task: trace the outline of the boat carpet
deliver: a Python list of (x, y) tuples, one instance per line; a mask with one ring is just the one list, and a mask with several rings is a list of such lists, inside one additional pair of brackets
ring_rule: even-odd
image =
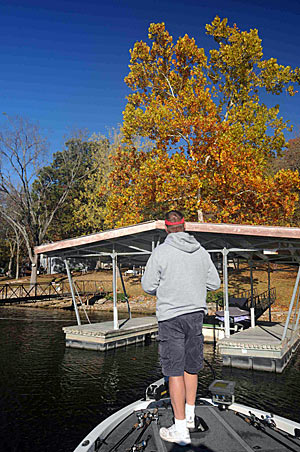
[[(163, 427), (169, 427), (173, 422), (173, 413), (169, 403), (163, 402), (158, 409), (158, 419), (150, 422), (146, 429), (134, 427), (138, 421), (138, 416), (141, 412), (131, 414), (110, 433), (100, 447), (98, 452), (122, 452), (139, 450), (147, 452), (300, 452), (300, 440), (296, 438), (279, 432), (267, 426), (263, 427), (264, 431), (249, 424), (245, 416), (236, 414), (230, 410), (221, 411), (217, 407), (206, 404), (196, 407), (196, 416), (201, 419), (202, 431), (191, 433), (192, 445), (184, 447), (160, 440), (159, 429)], [(151, 406), (142, 413), (148, 413), (153, 410)], [(127, 438), (123, 441), (124, 437), (128, 432)], [(146, 441), (143, 446), (142, 440)]]

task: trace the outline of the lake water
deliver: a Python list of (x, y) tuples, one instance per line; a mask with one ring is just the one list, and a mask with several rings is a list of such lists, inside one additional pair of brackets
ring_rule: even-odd
[[(1, 450), (8, 452), (72, 452), (88, 432), (109, 415), (131, 402), (143, 397), (147, 385), (161, 377), (157, 343), (153, 342), (149, 345), (137, 345), (104, 353), (66, 348), (61, 327), (76, 324), (74, 312), (35, 309), (7, 308), (0, 308), (0, 334), (1, 338), (0, 369), (0, 426)], [(222, 368), (220, 357), (211, 345), (205, 345), (205, 358), (214, 367), (217, 378), (236, 380), (236, 398), (238, 402), (266, 409), (272, 412), (300, 421), (300, 352), (296, 354), (284, 373), (280, 375), (232, 369)], [(212, 372), (206, 365), (200, 376), (200, 390), (203, 394), (212, 380)], [(93, 322), (111, 319), (112, 313), (90, 316)]]

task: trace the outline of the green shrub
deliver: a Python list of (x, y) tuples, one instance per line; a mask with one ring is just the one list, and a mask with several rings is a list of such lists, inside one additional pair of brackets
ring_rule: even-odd
[[(125, 302), (126, 300), (126, 298), (124, 294), (122, 293), (117, 293), (117, 302)], [(106, 296), (106, 299), (109, 301), (113, 301), (113, 294), (110, 294)]]
[[(207, 294), (207, 300), (206, 298), (207, 303), (219, 303), (217, 304), (221, 307), (223, 307), (224, 304), (223, 293), (222, 291), (214, 292), (216, 291), (209, 291)], [(228, 295), (229, 297), (232, 296), (230, 293)]]

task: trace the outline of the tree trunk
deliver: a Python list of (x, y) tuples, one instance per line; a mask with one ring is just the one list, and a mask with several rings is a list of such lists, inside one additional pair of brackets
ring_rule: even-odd
[(16, 275), (15, 277), (17, 281), (19, 278), (19, 263), (20, 253), (20, 249), (19, 242), (17, 243), (16, 256)]
[(30, 287), (31, 287), (36, 284), (37, 280), (37, 274), (38, 260), (38, 256), (35, 254), (33, 254), (31, 262), (31, 272)]
[(12, 276), (12, 270), (13, 256), (10, 256), (8, 267), (7, 275), (10, 279)]
[(10, 251), (10, 257), (8, 267), (7, 275), (10, 279), (12, 276), (12, 270), (13, 260), (15, 252), (15, 242), (13, 245), (10, 241), (9, 243)]
[[(202, 209), (199, 208), (197, 212), (198, 216), (198, 222), (204, 222), (203, 212)], [(201, 190), (200, 187), (197, 191), (197, 200), (199, 206), (201, 195)]]
[(198, 222), (202, 222), (203, 224), (204, 220), (203, 213), (202, 209), (199, 209), (198, 212)]

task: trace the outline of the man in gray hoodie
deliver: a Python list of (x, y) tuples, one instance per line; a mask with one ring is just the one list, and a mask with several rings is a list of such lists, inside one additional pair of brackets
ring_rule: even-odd
[(203, 316), (207, 312), (206, 303), (206, 296), (207, 290), (217, 290), (220, 286), (220, 279), (217, 271), (208, 253), (193, 236), (185, 232), (184, 218), (181, 212), (173, 210), (166, 214), (165, 220), (167, 237), (164, 243), (155, 248), (148, 261), (142, 280), (142, 286), (145, 292), (157, 297), (156, 313), (158, 321), (159, 350), (163, 374), (169, 377), (169, 389), (175, 420), (175, 424), (168, 428), (160, 428), (160, 435), (164, 440), (177, 443), (184, 446), (191, 443), (189, 428), (194, 428), (195, 408), (195, 402), (198, 383), (198, 373), (203, 365), (203, 339), (202, 330)]

